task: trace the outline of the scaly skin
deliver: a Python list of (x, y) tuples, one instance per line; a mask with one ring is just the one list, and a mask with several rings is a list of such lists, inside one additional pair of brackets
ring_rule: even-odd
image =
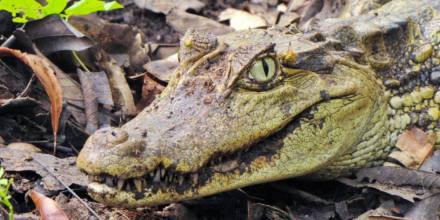
[[(354, 18), (327, 19), (305, 34), (291, 33), (286, 29), (249, 30), (216, 37), (209, 34), (190, 31), (184, 36), (179, 54), (180, 66), (164, 92), (135, 118), (121, 127), (102, 129), (89, 138), (78, 158), (77, 165), (96, 181), (89, 185), (89, 194), (95, 199), (106, 204), (129, 207), (155, 205), (196, 198), (250, 185), (301, 176), (312, 178), (332, 178), (366, 166), (379, 165), (390, 151), (401, 131), (407, 127), (415, 125), (436, 133), (439, 110), (440, 94), (433, 82), (439, 68), (439, 17), (434, 9), (413, 1), (395, 0), (376, 10)], [(260, 62), (265, 58), (276, 60), (275, 76), (264, 82), (257, 81), (251, 70), (258, 63), (264, 66), (264, 72), (269, 70)]]

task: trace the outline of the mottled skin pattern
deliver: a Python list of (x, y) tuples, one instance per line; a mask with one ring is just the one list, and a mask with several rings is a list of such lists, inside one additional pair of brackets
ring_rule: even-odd
[[(320, 23), (305, 33), (292, 33), (285, 29), (248, 30), (218, 37), (189, 30), (182, 40), (179, 56), (180, 66), (164, 92), (135, 118), (120, 128), (109, 128), (98, 131), (89, 138), (78, 158), (77, 166), (92, 176), (94, 182), (89, 185), (89, 195), (105, 204), (129, 207), (154, 205), (201, 197), (250, 185), (295, 177), (332, 178), (366, 166), (379, 165), (388, 154), (401, 131), (409, 126), (418, 126), (430, 132), (436, 132), (438, 127), (440, 94), (437, 90), (436, 74), (440, 75), (439, 28), (440, 18), (434, 9), (416, 1), (394, 0), (375, 10), (356, 17), (329, 19)], [(250, 69), (258, 62), (268, 57), (276, 61), (275, 76), (264, 83), (256, 82), (250, 75)]]

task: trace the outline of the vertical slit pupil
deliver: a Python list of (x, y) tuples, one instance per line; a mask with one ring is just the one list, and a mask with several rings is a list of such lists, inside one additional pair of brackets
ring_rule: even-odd
[(263, 69), (266, 76), (267, 78), (268, 75), (269, 67), (265, 59), (260, 60), (262, 61)]

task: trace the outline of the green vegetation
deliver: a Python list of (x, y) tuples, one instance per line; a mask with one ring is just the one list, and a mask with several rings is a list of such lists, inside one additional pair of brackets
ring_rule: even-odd
[(9, 216), (9, 220), (12, 220), (13, 218), (13, 209), (12, 205), (9, 200), (11, 197), (8, 192), (11, 185), (13, 181), (12, 178), (8, 179), (7, 178), (3, 178), (4, 173), (4, 169), (2, 168), (0, 168), (0, 204), (2, 204), (8, 208)]
[(33, 20), (40, 19), (52, 14), (57, 14), (68, 20), (69, 16), (80, 15), (85, 15), (100, 11), (108, 11), (124, 7), (116, 1), (108, 2), (100, 0), (81, 0), (77, 1), (69, 7), (67, 9), (68, 0), (46, 0), (47, 4), (43, 5), (35, 0), (0, 0), (0, 10), (5, 10), (11, 13), (13, 17), (13, 21), (17, 23), (25, 23), (29, 20)]

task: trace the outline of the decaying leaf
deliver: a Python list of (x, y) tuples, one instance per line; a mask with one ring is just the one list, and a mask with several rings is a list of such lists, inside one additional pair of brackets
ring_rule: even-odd
[(366, 168), (359, 170), (356, 174), (357, 179), (360, 181), (366, 179), (372, 181), (376, 181), (380, 183), (389, 184), (397, 186), (417, 186), (422, 187), (426, 189), (440, 188), (440, 177), (439, 175), (423, 171), (413, 170), (408, 169), (399, 167), (374, 167), (370, 168)]
[(25, 151), (29, 152), (33, 152), (38, 153), (36, 152), (41, 152), (41, 149), (38, 148), (34, 145), (29, 143), (21, 142), (12, 142), (14, 143), (9, 143), (6, 147), (10, 149), (17, 150)]
[(426, 160), (420, 168), (420, 170), (429, 172), (434, 173), (440, 173), (440, 150), (438, 150), (433, 153), (433, 155), (427, 160)]
[(137, 107), (140, 111), (141, 110), (150, 104), (155, 98), (158, 95), (163, 91), (164, 87), (164, 86), (160, 84), (147, 75), (145, 75), (144, 78), (144, 83), (142, 89), (142, 96), (141, 100), (137, 103)]
[(63, 92), (54, 71), (49, 63), (44, 59), (36, 55), (24, 53), (18, 50), (8, 48), (0, 47), (0, 53), (11, 55), (17, 58), (30, 67), (33, 71), (43, 86), (45, 90), (49, 97), (51, 104), (50, 110), (51, 114), (51, 122), (53, 131), (54, 139), (54, 143), (58, 142), (57, 141), (57, 136), (59, 125), (59, 119), (61, 114), (62, 108), (62, 102)]
[(171, 76), (178, 66), (179, 65), (177, 53), (176, 53), (164, 59), (150, 62), (144, 65), (144, 67), (147, 71), (147, 72), (151, 74), (155, 77), (164, 82), (168, 82)]
[(215, 35), (222, 35), (233, 31), (233, 29), (227, 26), (210, 19), (178, 10), (173, 10), (166, 16), (167, 23), (171, 26), (177, 31), (181, 33), (184, 33), (190, 28), (200, 31), (213, 33)]
[(145, 42), (145, 35), (137, 28), (124, 24), (112, 23), (100, 18), (97, 16), (84, 16), (80, 17), (73, 17), (69, 22), (81, 31), (96, 41), (106, 52), (114, 54), (115, 53), (127, 53), (131, 67), (137, 69), (141, 69), (143, 64), (144, 64), (150, 60), (150, 49), (149, 44)]
[(440, 207), (440, 194), (437, 194), (430, 197), (429, 197), (417, 202), (415, 206), (409, 211), (405, 214), (405, 218), (409, 219), (420, 220), (426, 220), (439, 219), (438, 215), (438, 211)]
[(6, 148), (0, 148), (0, 160), (2, 161), (1, 165), (9, 172), (33, 171), (42, 177), (43, 187), (47, 190), (54, 191), (66, 189), (65, 187), (37, 162), (34, 160), (42, 161), (48, 169), (62, 181), (68, 185), (75, 184), (82, 186), (86, 186), (88, 182), (87, 176), (78, 169), (75, 165), (75, 157), (62, 158), (58, 158), (48, 154), (38, 153)]
[(229, 8), (224, 11), (220, 13), (219, 18), (220, 21), (224, 21), (229, 20), (230, 26), (236, 30), (244, 30), (252, 28), (258, 28), (265, 27), (268, 25), (265, 19), (257, 15), (253, 15), (245, 11)]
[(84, 98), (84, 103), (86, 115), (87, 120), (86, 131), (89, 135), (96, 131), (99, 127), (98, 104), (97, 100), (97, 96), (93, 88), (93, 82), (89, 79), (89, 75), (94, 73), (87, 72), (83, 72), (83, 71), (79, 69), (78, 72), (79, 79), (82, 86), (82, 91)]
[(192, 10), (198, 11), (204, 7), (206, 5), (202, 2), (197, 0), (166, 0), (168, 1), (160, 0), (134, 0), (135, 4), (139, 7), (141, 8), (145, 8), (157, 13), (161, 13), (168, 14), (171, 10), (175, 9), (185, 11), (189, 9), (194, 9)]
[(409, 168), (416, 169), (425, 161), (427, 157), (431, 155), (433, 151), (436, 138), (435, 134), (429, 135), (422, 130), (418, 128), (411, 128), (400, 135), (397, 141), (396, 145), (401, 151), (401, 153), (394, 153), (389, 156), (402, 162), (405, 166)]
[(47, 55), (48, 54), (59, 51), (81, 51), (91, 47), (95, 44), (94, 43), (71, 25), (63, 19), (56, 15), (51, 15), (39, 20), (35, 20), (31, 21), (26, 24), (25, 29), (26, 34), (37, 46), (41, 52)]
[(339, 178), (338, 181), (349, 186), (355, 187), (358, 188), (366, 188), (364, 187), (375, 189), (390, 195), (399, 197), (410, 202), (415, 202), (415, 199), (421, 200), (430, 196), (433, 195), (435, 190), (429, 191), (430, 190), (425, 190), (421, 191), (415, 187), (403, 186), (397, 186), (375, 182), (371, 183), (363, 183), (352, 180), (345, 178)]
[(30, 192), (30, 196), (35, 205), (39, 212), (40, 216), (42, 220), (69, 220), (67, 216), (64, 212), (55, 201), (47, 197), (42, 194), (33, 190)]

